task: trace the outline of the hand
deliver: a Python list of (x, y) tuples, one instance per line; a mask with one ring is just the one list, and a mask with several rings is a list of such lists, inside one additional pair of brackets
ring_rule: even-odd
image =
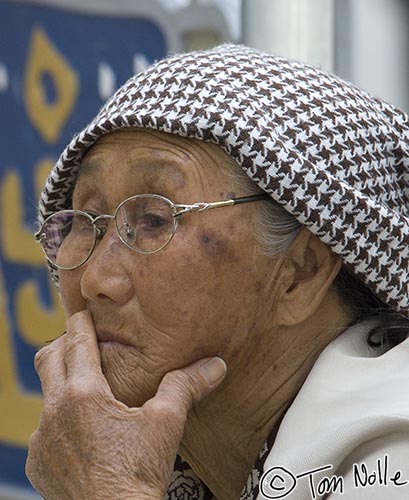
[(47, 500), (149, 500), (163, 499), (171, 478), (174, 462), (182, 436), (189, 409), (213, 391), (224, 378), (226, 366), (220, 358), (207, 358), (182, 369), (170, 372), (163, 378), (156, 395), (139, 408), (130, 408), (115, 399), (101, 370), (99, 350), (92, 320), (88, 312), (83, 311), (71, 317), (67, 322), (67, 333), (40, 351), (35, 357), (35, 366), (41, 380), (44, 397), (44, 406), (39, 426), (31, 437), (26, 468), (27, 475), (35, 489)]

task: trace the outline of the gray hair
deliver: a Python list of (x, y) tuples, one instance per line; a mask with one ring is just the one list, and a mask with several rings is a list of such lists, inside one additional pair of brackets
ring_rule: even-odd
[[(260, 252), (264, 255), (272, 258), (276, 257), (286, 251), (296, 237), (303, 225), (296, 218), (272, 199), (255, 204), (255, 210), (254, 229)], [(235, 189), (239, 190), (239, 196), (251, 195), (261, 192), (260, 188), (255, 184), (233, 159), (229, 159), (222, 167), (227, 177), (231, 179)]]

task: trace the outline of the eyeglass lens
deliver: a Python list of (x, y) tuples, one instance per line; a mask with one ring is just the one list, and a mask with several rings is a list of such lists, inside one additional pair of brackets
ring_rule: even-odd
[(120, 205), (116, 213), (116, 226), (121, 239), (127, 246), (143, 253), (151, 253), (160, 249), (170, 240), (174, 233), (175, 225), (175, 219), (173, 215), (172, 205), (168, 200), (158, 196), (150, 195), (152, 196), (136, 196), (127, 200)]
[(43, 247), (48, 259), (59, 267), (66, 268), (74, 267), (86, 260), (92, 251), (95, 243), (96, 235), (96, 229), (90, 217), (75, 211), (64, 211), (53, 214), (46, 222), (43, 227), (44, 239)]
[[(145, 196), (138, 195), (123, 202), (118, 208), (115, 215), (115, 222), (118, 233), (122, 241), (130, 248), (141, 253), (152, 253), (160, 249), (167, 244), (175, 232), (176, 224), (173, 214), (172, 205), (167, 199), (155, 195)], [(99, 233), (98, 228), (101, 224), (105, 225), (107, 221), (103, 218), (93, 222), (94, 217), (83, 212), (71, 210), (54, 213), (44, 224), (42, 231), (43, 248), (49, 260), (61, 268), (70, 269), (81, 265), (92, 253)]]

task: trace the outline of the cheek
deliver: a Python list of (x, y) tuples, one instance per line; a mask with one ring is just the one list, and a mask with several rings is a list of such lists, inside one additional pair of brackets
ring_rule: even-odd
[(82, 273), (81, 269), (74, 269), (76, 270), (66, 271), (60, 270), (59, 275), (61, 300), (62, 306), (67, 317), (71, 316), (77, 312), (84, 310), (86, 307), (86, 302), (82, 296), (81, 292), (80, 279)]
[(226, 257), (229, 253), (227, 247), (226, 241), (210, 231), (203, 230), (198, 236), (199, 251), (205, 256), (209, 257), (214, 260), (213, 264), (221, 258), (226, 259)]
[(196, 231), (191, 231), (189, 239), (183, 240), (183, 234), (164, 250), (162, 255), (150, 256), (146, 261), (146, 265), (135, 273), (135, 280), (139, 279), (138, 294), (138, 301), (146, 321), (160, 331), (166, 331), (181, 341), (186, 341), (196, 357), (210, 353), (215, 354), (229, 348), (233, 349), (242, 332), (248, 330), (245, 323), (249, 318), (242, 319), (248, 312), (246, 294), (242, 294), (242, 290), (250, 290), (253, 271), (247, 261), (247, 253), (232, 244), (230, 240), (217, 232), (202, 228)]

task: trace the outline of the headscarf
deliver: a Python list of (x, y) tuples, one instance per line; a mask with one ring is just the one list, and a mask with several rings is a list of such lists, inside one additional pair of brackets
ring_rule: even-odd
[[(41, 194), (39, 209), (39, 224), (53, 212), (71, 207), (72, 194), (81, 161), (84, 155), (100, 137), (115, 130), (132, 127), (156, 130), (215, 143), (236, 161), (254, 182), (340, 256), (345, 265), (381, 300), (394, 309), (409, 315), (408, 273), (409, 268), (408, 180), (409, 150), (408, 116), (403, 112), (334, 76), (309, 65), (272, 56), (246, 46), (223, 45), (211, 50), (176, 55), (158, 62), (128, 80), (107, 102), (92, 122), (69, 143), (54, 167)], [(58, 273), (50, 266), (58, 286)]]

